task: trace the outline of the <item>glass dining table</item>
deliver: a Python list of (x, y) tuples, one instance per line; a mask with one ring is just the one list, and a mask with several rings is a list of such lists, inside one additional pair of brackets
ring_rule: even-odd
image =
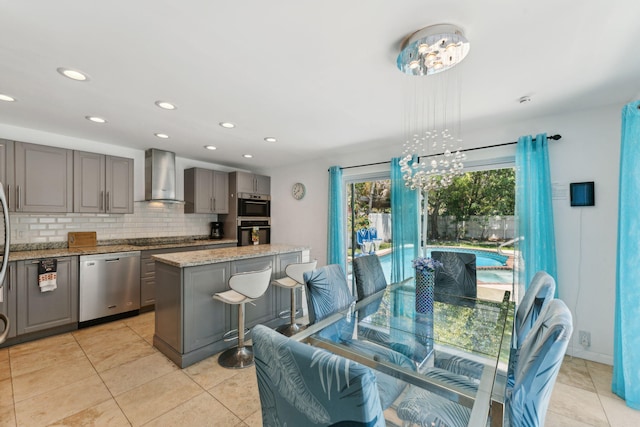
[[(494, 301), (461, 297), (436, 297), (431, 309), (416, 311), (415, 279), (411, 278), (399, 283), (391, 284), (387, 288), (360, 301), (312, 325), (291, 338), (319, 347), (357, 362), (416, 387), (446, 398), (470, 409), (469, 426), (486, 426), (489, 418), (491, 427), (503, 425), (507, 370), (508, 366), (515, 309), (509, 291), (505, 291), (503, 301)], [(437, 375), (432, 375), (438, 362), (451, 357), (469, 363), (475, 369), (472, 387), (458, 384), (454, 381), (444, 381)], [(377, 348), (399, 352), (413, 363), (395, 363), (381, 356)]]

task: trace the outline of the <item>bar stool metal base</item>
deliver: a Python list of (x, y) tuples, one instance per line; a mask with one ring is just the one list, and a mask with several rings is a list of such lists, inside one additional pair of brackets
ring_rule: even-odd
[(252, 366), (254, 365), (254, 359), (252, 346), (244, 346), (240, 347), (234, 347), (227, 350), (219, 355), (218, 362), (222, 367), (234, 369), (240, 369)]
[(307, 325), (304, 325), (296, 323), (291, 324), (287, 323), (287, 324), (280, 325), (280, 326), (276, 328), (276, 331), (286, 336), (291, 336), (307, 328)]

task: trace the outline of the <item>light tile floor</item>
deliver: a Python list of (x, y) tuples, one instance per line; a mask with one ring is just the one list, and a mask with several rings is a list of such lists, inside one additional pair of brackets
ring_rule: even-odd
[[(154, 315), (152, 311), (139, 316), (15, 346), (0, 350), (0, 426), (176, 426), (261, 426), (261, 414), (254, 368), (239, 370), (228, 370), (220, 367), (215, 356), (184, 369), (179, 369), (152, 346)], [(555, 387), (547, 418), (547, 427), (582, 426), (604, 426), (619, 427), (640, 425), (640, 412), (632, 410), (610, 392), (611, 367), (575, 358), (566, 358)]]

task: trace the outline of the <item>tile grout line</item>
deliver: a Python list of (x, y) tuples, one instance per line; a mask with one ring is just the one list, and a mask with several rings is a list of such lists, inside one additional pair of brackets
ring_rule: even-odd
[[(85, 356), (88, 362), (90, 363), (96, 374), (108, 392), (114, 402), (123, 415), (126, 419), (130, 426), (132, 426), (131, 420), (128, 418), (126, 414), (120, 406), (118, 402), (113, 394), (98, 371), (96, 367), (87, 354), (83, 346), (78, 340), (75, 335), (71, 334), (74, 339), (75, 340)], [(90, 408), (86, 408), (76, 413), (76, 414), (80, 412)], [(97, 404), (102, 404), (108, 400), (104, 400), (106, 401)], [(61, 421), (60, 419), (55, 422)]]

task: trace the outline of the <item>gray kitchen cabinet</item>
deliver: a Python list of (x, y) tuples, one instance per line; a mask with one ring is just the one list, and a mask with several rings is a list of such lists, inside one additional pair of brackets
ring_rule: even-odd
[(74, 212), (85, 213), (133, 213), (133, 159), (79, 151), (74, 151)]
[(41, 292), (38, 281), (38, 260), (16, 261), (17, 305), (17, 334), (20, 335), (78, 322), (78, 271), (79, 265), (77, 256), (57, 258), (57, 289), (47, 292)]
[[(156, 285), (154, 346), (177, 365), (183, 368), (213, 355), (236, 344), (237, 340), (225, 341), (224, 334), (237, 327), (238, 307), (212, 299), (214, 294), (228, 290), (228, 279), (234, 273), (259, 270), (269, 266), (276, 267), (289, 261), (301, 259), (302, 253), (298, 250), (296, 255), (288, 256), (284, 250), (276, 256), (259, 252), (248, 258), (231, 256), (223, 251), (219, 262), (213, 261), (218, 257), (214, 254), (206, 264), (179, 266), (175, 265), (176, 257), (159, 255), (155, 263)], [(254, 301), (255, 305), (246, 304), (246, 327), (252, 327), (258, 322), (273, 328), (286, 321), (277, 317), (275, 310), (273, 286), (269, 286), (265, 295)], [(190, 259), (188, 255), (179, 259)], [(202, 259), (199, 255), (193, 259)], [(281, 255), (281, 261), (275, 261)]]
[[(269, 285), (264, 295), (250, 304), (245, 304), (245, 325), (249, 328), (257, 324), (265, 323), (273, 319), (276, 308), (275, 302), (276, 298), (277, 287)], [(275, 258), (271, 256), (253, 258), (236, 260), (231, 264), (231, 274), (261, 270), (269, 266), (273, 268), (272, 277), (275, 272)], [(233, 328), (237, 328), (238, 319), (237, 318), (237, 307), (233, 307), (231, 321)]]
[[(183, 355), (207, 347), (213, 347), (207, 351), (216, 353), (226, 346), (222, 336), (230, 329), (230, 311), (227, 305), (212, 298), (214, 293), (226, 291), (230, 266), (228, 262), (179, 269), (159, 262), (156, 267), (159, 278), (156, 304), (162, 309), (156, 310), (154, 343), (156, 347), (165, 348), (172, 354), (175, 352)], [(193, 363), (186, 360), (171, 359), (183, 367)]]
[(106, 156), (105, 160), (106, 164), (106, 177), (107, 213), (134, 213), (133, 201), (134, 183), (133, 173), (134, 163), (133, 159), (114, 156)]
[(270, 195), (270, 177), (268, 176), (254, 174), (243, 172), (232, 172), (235, 174), (236, 190), (237, 193), (244, 193), (257, 194)]
[(212, 266), (204, 266), (191, 268), (184, 271), (184, 308), (184, 351), (189, 352), (223, 339), (224, 334), (231, 329), (230, 322), (230, 306), (212, 298), (213, 294), (227, 290), (227, 283), (230, 272), (230, 263), (220, 263)]
[[(0, 313), (3, 313), (9, 320), (9, 332), (7, 338), (11, 338), (16, 336), (17, 325), (16, 324), (16, 285), (15, 262), (9, 262), (7, 268), (6, 274), (2, 289), (0, 289), (2, 293), (2, 302), (0, 302)], [(4, 332), (4, 325), (0, 322), (0, 334)]]
[(15, 193), (9, 195), (10, 199), (15, 197), (15, 212), (32, 212), (61, 213), (72, 212), (73, 200), (73, 151), (66, 149), (20, 142), (14, 142), (15, 168)]
[(11, 191), (14, 187), (14, 142), (8, 140), (0, 139), (0, 182), (4, 187), (5, 192), (7, 196), (7, 202), (9, 206), (9, 211), (15, 211), (15, 198)]
[(228, 173), (219, 171), (199, 168), (192, 168), (184, 170), (184, 181), (185, 213), (208, 213), (225, 214), (229, 212), (228, 197)]

